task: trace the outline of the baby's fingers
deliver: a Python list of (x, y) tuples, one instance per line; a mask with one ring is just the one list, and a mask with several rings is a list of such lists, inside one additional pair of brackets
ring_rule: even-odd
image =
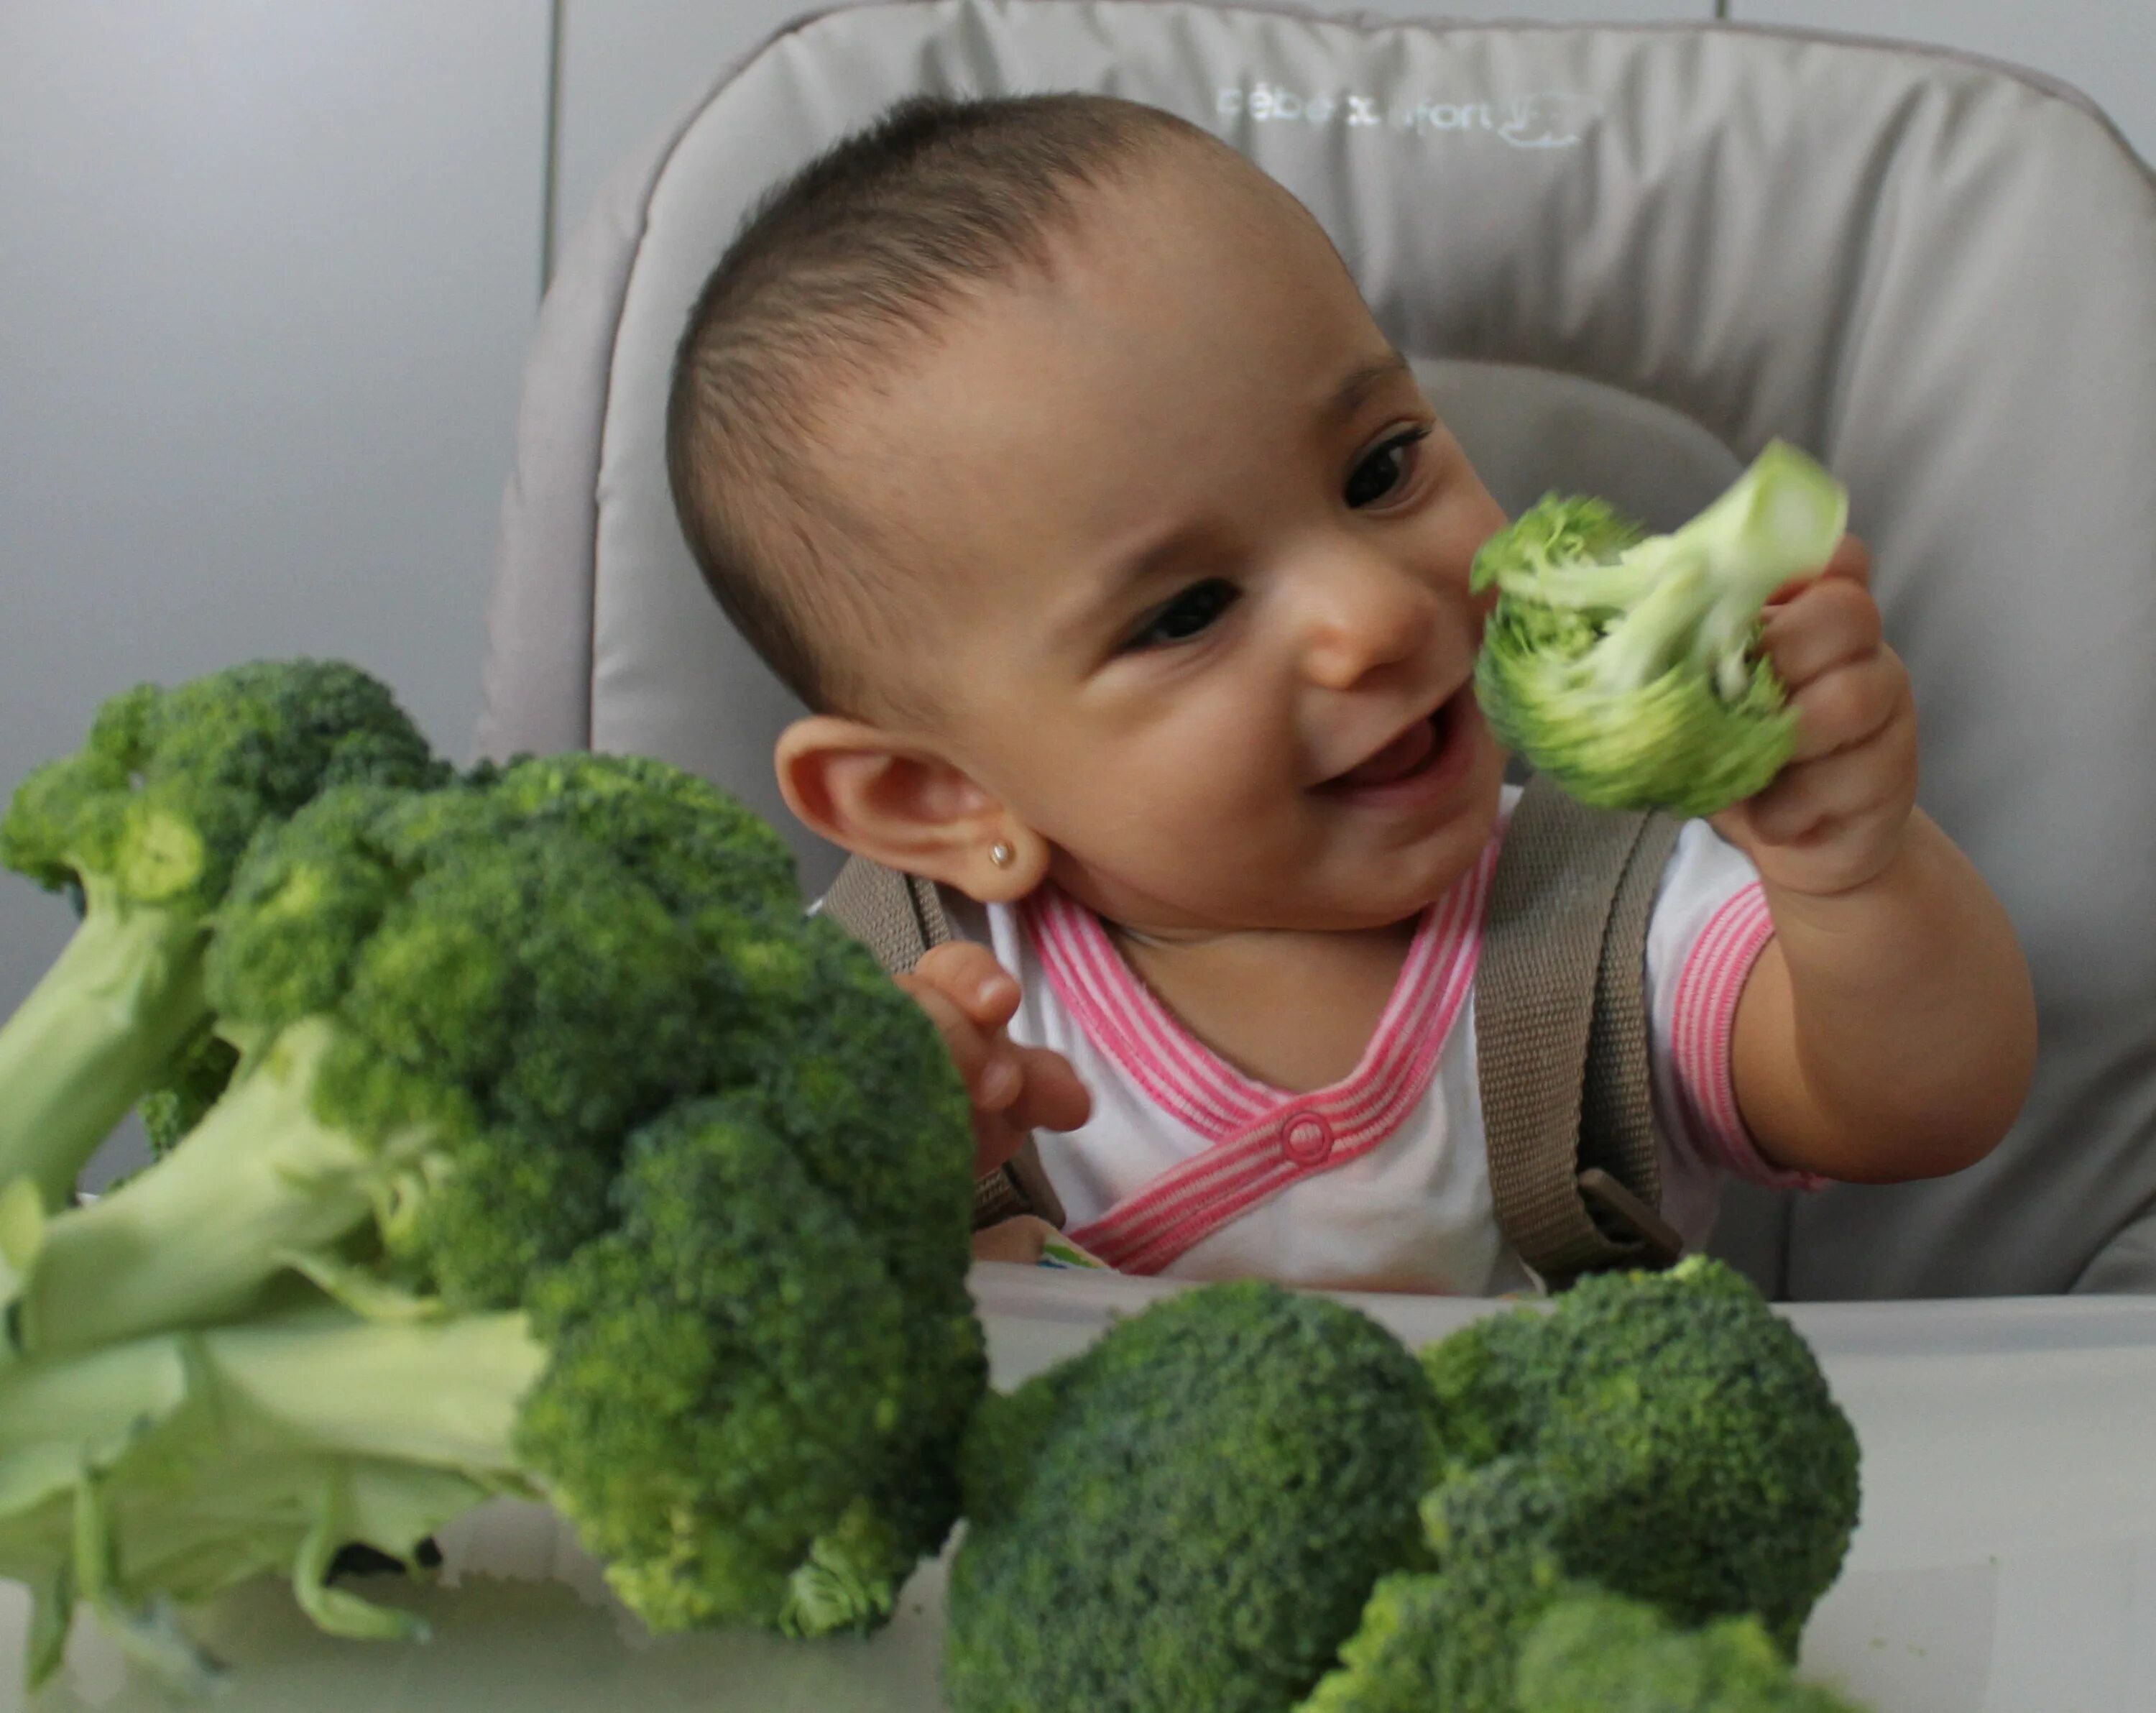
[(954, 941), (932, 949), (917, 961), (911, 977), (943, 993), (981, 1028), (993, 1029), (1007, 1022), (1016, 1010), (1020, 994), (1015, 980), (998, 963), (989, 948), (971, 942)]
[(1912, 697), (1907, 671), (1892, 652), (1883, 652), (1867, 660), (1836, 669), (1808, 682), (1794, 692), (1789, 702), (1799, 720), (1794, 761), (1807, 762), (1869, 743), (1910, 707)]
[(1006, 1116), (1023, 1129), (1070, 1131), (1083, 1126), (1091, 1114), (1091, 1097), (1068, 1061), (1059, 1053), (1046, 1048), (1021, 1047), (1014, 1049), (1024, 1077), (1020, 1094)]
[(1811, 582), (1784, 604), (1769, 610), (1761, 633), (1761, 646), (1785, 684), (1794, 691), (1838, 668), (1877, 655), (1884, 646), (1883, 623), (1875, 599), (1860, 581), (1836, 578)]
[(917, 975), (902, 973), (894, 979), (926, 1011), (938, 1030), (975, 1106), (992, 1109), (1009, 1103), (1021, 1087), (1021, 1075), (1008, 1046), (998, 1047), (999, 1032), (979, 1027), (947, 993)]

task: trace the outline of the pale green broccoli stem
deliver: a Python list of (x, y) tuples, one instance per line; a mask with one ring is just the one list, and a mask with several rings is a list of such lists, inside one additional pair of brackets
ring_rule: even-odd
[(359, 1321), (341, 1310), (203, 1330), (193, 1335), (221, 1411), (270, 1433), (284, 1448), (327, 1456), (383, 1459), (449, 1469), (497, 1489), (530, 1494), (535, 1490), (512, 1447), (522, 1400), (548, 1360), (519, 1311), (458, 1314), (422, 1324)]
[(5, 1222), (6, 1258), (18, 1280), (7, 1325), (13, 1348), (26, 1355), (110, 1343), (166, 1329), (214, 1320), (241, 1310), (295, 1258), (331, 1246), (373, 1217), (385, 1179), (385, 1157), (313, 1115), (315, 1070), (336, 1037), (334, 1024), (311, 1019), (281, 1031), (266, 1048), (243, 1061), (233, 1086), (177, 1150), (91, 1205), (57, 1215), (27, 1236), (16, 1219)]
[(64, 949), (0, 1031), (0, 1190), (19, 1178), (31, 1179), (45, 1208), (58, 1209), (71, 1200), (80, 1170), (119, 1121), (158, 1080), (172, 1058), (209, 1017), (202, 991), (201, 959), (207, 934), (197, 913), (125, 904), (94, 881), (85, 885), (87, 911)]
[(0, 1371), (0, 1469), (10, 1497), (26, 1496), (23, 1484), (50, 1469), (49, 1493), (72, 1489), (84, 1469), (107, 1466), (151, 1428), (183, 1407), (207, 1408), (223, 1436), (263, 1447), (265, 1455), (388, 1460), (449, 1470), (499, 1490), (531, 1490), (512, 1447), (520, 1402), (547, 1361), (521, 1312), (499, 1311), (449, 1316), (423, 1324), (377, 1324), (330, 1305), (222, 1325), (153, 1335), (84, 1351), (51, 1355)]
[(1651, 544), (1659, 549), (1655, 579), (1644, 594), (1614, 622), (1586, 656), (1584, 666), (1599, 690), (1613, 696), (1635, 692), (1684, 664), (1693, 652), (1710, 570), (1702, 555), (1680, 548), (1672, 538), (1664, 538)]
[(1560, 609), (1580, 610), (1626, 610), (1645, 598), (1656, 584), (1664, 570), (1664, 553), (1671, 538), (1660, 536), (1639, 543), (1607, 563), (1587, 559), (1561, 560), (1542, 555), (1532, 573), (1507, 572), (1501, 579), (1505, 594)]
[(1589, 656), (1597, 684), (1612, 693), (1637, 689), (1683, 661), (1711, 676), (1717, 694), (1725, 703), (1741, 698), (1750, 679), (1747, 657), (1755, 624), (1767, 600), (1791, 579), (1822, 567), (1841, 538), (1847, 519), (1846, 493), (1829, 473), (1797, 450), (1775, 441), (1726, 493), (1674, 533), (1640, 543), (1618, 565), (1656, 573), (1652, 587), (1610, 629)]

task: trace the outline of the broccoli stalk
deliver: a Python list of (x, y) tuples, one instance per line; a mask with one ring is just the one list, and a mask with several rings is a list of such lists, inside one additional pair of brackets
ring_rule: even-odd
[(1753, 655), (1761, 610), (1779, 588), (1827, 562), (1847, 522), (1846, 494), (1830, 475), (1795, 448), (1774, 441), (1729, 491), (1673, 534), (1647, 537), (1600, 501), (1550, 496), (1482, 547), (1471, 574), (1474, 589), (1499, 591), (1477, 661), (1477, 696), (1501, 740), (1584, 802), (1619, 809), (1666, 807), (1691, 815), (1710, 815), (1763, 789), (1794, 753), (1794, 723), (1772, 664)]
[(342, 662), (250, 662), (166, 690), (143, 684), (102, 704), (80, 750), (35, 769), (18, 786), (0, 824), (0, 863), (79, 900), (85, 913), (71, 942), (0, 1032), (0, 1187), (27, 1176), (48, 1208), (69, 1201), (79, 1171), (121, 1117), (164, 1078), (209, 1024), (200, 959), (225, 887), (250, 839), (330, 786), (361, 780), (402, 788), (439, 784), (447, 772), (381, 683)]
[(957, 1444), (986, 1382), (981, 1330), (967, 1291), (972, 1155), (963, 1088), (928, 1019), (833, 924), (798, 918), (773, 836), (708, 788), (658, 764), (589, 759), (490, 769), (444, 790), (338, 786), (256, 835), (221, 899), (203, 972), (218, 1035), (239, 1056), (220, 1098), (167, 1153), (90, 1206), (50, 1212), (27, 1184), (0, 1197), (8, 1347), (0, 1366), (0, 1567), (39, 1591), (38, 1663), (49, 1664), (80, 1599), (172, 1681), (200, 1669), (161, 1602), (201, 1598), (245, 1576), (282, 1568), (316, 1620), (345, 1634), (390, 1633), (397, 1623), (323, 1584), (337, 1546), (352, 1541), (403, 1558), (427, 1532), (490, 1490), (541, 1494), (573, 1520), (627, 1603), (656, 1629), (743, 1618), (807, 1635), (883, 1623), (912, 1566), (938, 1548), (956, 1517)]
[(92, 1204), (47, 1220), (15, 1190), (0, 1221), (0, 1247), (16, 1281), (9, 1313), (8, 1344), (29, 1354), (90, 1347), (166, 1329), (215, 1320), (244, 1309), (278, 1273), (331, 1251), (386, 1205), (398, 1168), (422, 1158), (435, 1134), (417, 1124), (383, 1147), (370, 1146), (313, 1114), (315, 1076), (336, 1038), (334, 1024), (315, 1018), (284, 1031), (167, 1162), (132, 1177)]
[(379, 1327), (316, 1308), (233, 1325), (162, 1335), (23, 1364), (0, 1374), (0, 1572), (30, 1582), (38, 1597), (27, 1673), (33, 1687), (57, 1667), (74, 1602), (90, 1605), (129, 1654), (161, 1683), (191, 1693), (208, 1686), (216, 1670), (177, 1625), (173, 1610), (264, 1572), (290, 1575), (301, 1607), (327, 1632), (367, 1639), (414, 1636), (419, 1623), (326, 1584), (336, 1552), (353, 1541), (408, 1562), (432, 1531), (488, 1496), (535, 1491), (506, 1447), (516, 1407), (544, 1359), (516, 1314), (478, 1315), (426, 1326)]
[(545, 1498), (576, 1523), (626, 1602), (654, 1630), (745, 1617), (805, 1634), (870, 1627), (887, 1616), (901, 1580), (950, 1526), (947, 1510), (926, 1536), (891, 1496), (924, 1484), (917, 1458), (950, 1462), (984, 1376), (977, 1323), (958, 1310), (927, 1347), (947, 1349), (939, 1407), (922, 1409), (921, 1308), (897, 1291), (874, 1241), (809, 1183), (767, 1100), (747, 1092), (677, 1106), (632, 1137), (619, 1192), (622, 1226), (540, 1279), (521, 1306), (378, 1321), (326, 1303), (31, 1358), (0, 1372), (0, 1569), (64, 1599), (96, 1588), (100, 1611), (167, 1681), (196, 1670), (184, 1638), (158, 1615), (160, 1598), (198, 1599), (264, 1569), (285, 1568), (316, 1621), (343, 1635), (398, 1634), (403, 1622), (321, 1583), (336, 1547), (352, 1541), (408, 1561), (426, 1533), (485, 1494), (506, 1492)]
[(27, 1179), (45, 1206), (57, 1207), (70, 1198), (80, 1171), (96, 1149), (208, 1017), (202, 989), (201, 953), (206, 934), (199, 913), (130, 903), (116, 885), (91, 877), (84, 881), (86, 914), (61, 952), (0, 1031), (0, 1183)]

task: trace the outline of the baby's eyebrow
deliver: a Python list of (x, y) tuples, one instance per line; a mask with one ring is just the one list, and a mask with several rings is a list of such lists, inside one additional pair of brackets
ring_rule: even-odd
[(1385, 382), (1412, 373), (1407, 359), (1395, 348), (1389, 347), (1384, 356), (1365, 362), (1349, 372), (1337, 387), (1324, 412), (1328, 418), (1337, 419), (1353, 416), (1375, 390)]
[[(1109, 567), (1078, 602), (1052, 629), (1057, 646), (1075, 641), (1121, 609), (1133, 594), (1188, 553), (1203, 546), (1207, 532), (1204, 526), (1186, 524), (1175, 528)], [(1406, 358), (1395, 348), (1388, 347), (1383, 354), (1360, 363), (1345, 374), (1321, 408), (1320, 417), (1329, 425), (1352, 418), (1381, 385), (1413, 373)]]

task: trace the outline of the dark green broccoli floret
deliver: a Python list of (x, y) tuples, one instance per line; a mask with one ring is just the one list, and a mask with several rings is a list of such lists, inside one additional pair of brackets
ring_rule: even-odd
[[(161, 1670), (185, 1673), (185, 1644), (153, 1615), (159, 1598), (194, 1601), (252, 1574), (291, 1567), (303, 1604), (324, 1628), (355, 1636), (401, 1633), (405, 1622), (321, 1585), (336, 1550), (354, 1541), (407, 1561), (431, 1530), (491, 1492), (545, 1497), (576, 1523), (625, 1602), (654, 1630), (743, 1618), (814, 1634), (881, 1623), (913, 1564), (942, 1544), (956, 1506), (926, 1528), (917, 1500), (893, 1513), (885, 1496), (935, 1485), (919, 1430), (924, 1353), (944, 1351), (937, 1416), (963, 1420), (986, 1383), (979, 1327), (969, 1313), (932, 1321), (894, 1284), (876, 1232), (859, 1227), (802, 1171), (783, 1114), (752, 1090), (675, 1106), (632, 1136), (616, 1195), (619, 1226), (537, 1278), (520, 1309), (377, 1320), (324, 1302), (0, 1366), (0, 1565), (60, 1608), (40, 1621), (62, 1629), (74, 1597), (90, 1599)], [(963, 1155), (968, 1139), (960, 1106), (949, 1147)]]
[(1520, 1713), (1860, 1713), (1856, 1706), (1825, 1688), (1796, 1683), (1788, 1659), (1754, 1618), (1724, 1618), (1696, 1631), (1679, 1629), (1650, 1605), (1584, 1590), (1553, 1604), (1529, 1632), (1521, 1652), (1516, 1685)]
[(472, 779), (523, 817), (564, 822), (603, 841), (657, 891), (685, 910), (799, 909), (792, 853), (771, 826), (726, 793), (696, 774), (649, 757), (578, 752), (557, 755), (519, 757), (507, 764), (475, 768)]
[(346, 664), (303, 661), (248, 663), (167, 690), (144, 684), (103, 704), (79, 751), (36, 769), (20, 784), (0, 825), (0, 863), (77, 898), (84, 915), (64, 950), (0, 1032), (0, 1187), (28, 1176), (48, 1208), (66, 1201), (83, 1164), (136, 1099), (164, 1080), (208, 1022), (199, 968), (209, 920), (252, 836), (331, 786), (360, 780), (405, 787), (439, 783), (447, 772), (382, 684)]
[(524, 826), (476, 790), (405, 793), (357, 785), (329, 791), (259, 841), (228, 891), (205, 971), (222, 1032), (243, 1051), (232, 1088), (176, 1150), (93, 1205), (54, 1218), (21, 1259), (8, 1331), (22, 1351), (74, 1348), (237, 1312), (275, 1275), (300, 1262), (328, 1283), (352, 1241), (379, 1240), (399, 1287), (464, 1307), (516, 1303), (531, 1268), (565, 1256), (608, 1221), (607, 1195), (625, 1131), (709, 1077), (708, 1020), (739, 1014), (726, 972), (604, 846), (559, 826)]
[(1846, 523), (1846, 494), (1828, 473), (1797, 450), (1776, 441), (1724, 496), (1671, 535), (1649, 537), (1599, 500), (1548, 496), (1483, 545), (1472, 570), (1473, 588), (1499, 591), (1476, 665), (1476, 697), (1501, 740), (1581, 801), (1614, 809), (1668, 808), (1686, 815), (1708, 815), (1763, 789), (1794, 753), (1795, 722), (1773, 665), (1753, 653), (1762, 608), (1782, 585), (1826, 563)]
[[(1450, 1713), (1513, 1713), (1512, 1684), (1519, 1647), (1537, 1618), (1567, 1589), (1562, 1565), (1548, 1545), (1569, 1497), (1560, 1483), (1529, 1458), (1506, 1456), (1439, 1489), (1424, 1501), (1425, 1520), (1445, 1545), (1441, 1570), (1399, 1572), (1378, 1582), (1355, 1632), (1342, 1648), (1340, 1665), (1321, 1682), (1299, 1713), (1419, 1713), (1436, 1707)], [(1446, 1515), (1432, 1515), (1433, 1505), (1445, 1495), (1460, 1500)]]
[[(783, 1103), (754, 1089), (675, 1110), (638, 1139), (619, 1192), (623, 1222), (540, 1287), (532, 1321), (554, 1359), (525, 1410), (518, 1444), (608, 1566), (612, 1584), (654, 1628), (744, 1617), (810, 1635), (880, 1623), (911, 1566), (940, 1546), (957, 1513), (957, 1435), (986, 1386), (981, 1331), (961, 1288), (923, 1301), (893, 1277), (886, 1231), (856, 1221), (806, 1170)], [(966, 1246), (947, 1245), (946, 1281), (962, 1285)]]
[(1597, 1275), (1581, 1281), (1547, 1314), (1528, 1308), (1476, 1323), (1426, 1353), (1448, 1453), (1459, 1471), (1424, 1504), (1440, 1564), (1453, 1560), (1446, 1538), (1471, 1525), (1478, 1505), (1515, 1502), (1483, 1474), (1513, 1457), (1528, 1462), (1561, 1498), (1543, 1539), (1564, 1573), (1656, 1604), (1679, 1623), (1697, 1625), (1719, 1616), (1756, 1612), (1780, 1644), (1792, 1653), (1806, 1616), (1837, 1575), (1858, 1515), (1858, 1447), (1805, 1340), (1739, 1275), (1720, 1263), (1694, 1258), (1665, 1274)]
[(160, 1083), (145, 1094), (139, 1106), (152, 1155), (162, 1155), (177, 1145), (225, 1093), (238, 1062), (238, 1049), (207, 1027), (169, 1063)]
[(1255, 1282), (1213, 1286), (1170, 1299), (1119, 1325), (1085, 1353), (984, 1405), (965, 1444), (966, 1534), (951, 1573), (944, 1688), (958, 1713), (1118, 1713), (1118, 1710), (1280, 1713), (1317, 1681), (1350, 1631), (1376, 1577), (1419, 1560), (1414, 1505), (1431, 1475), (1428, 1390), (1411, 1355), (1378, 1325), (1345, 1306)]
[(208, 971), (222, 1030), (243, 1054), (228, 1091), (172, 1150), (93, 1206), (45, 1218), (0, 1209), (0, 1250), (15, 1276), (11, 1359), (0, 1362), (0, 1566), (39, 1592), (38, 1661), (49, 1666), (77, 1597), (94, 1606), (157, 1669), (184, 1676), (192, 1658), (159, 1608), (282, 1565), (316, 1620), (345, 1634), (393, 1633), (399, 1622), (324, 1585), (336, 1550), (354, 1542), (403, 1559), (439, 1524), (491, 1491), (542, 1495), (578, 1522), (627, 1602), (655, 1628), (742, 1618), (812, 1635), (882, 1623), (912, 1565), (940, 1546), (957, 1515), (957, 1444), (986, 1383), (982, 1336), (967, 1293), (972, 1145), (964, 1090), (928, 1018), (833, 924), (725, 904), (725, 882), (659, 886), (584, 822), (495, 790), (501, 775), (429, 793), (331, 791), (258, 842), (229, 891)]

